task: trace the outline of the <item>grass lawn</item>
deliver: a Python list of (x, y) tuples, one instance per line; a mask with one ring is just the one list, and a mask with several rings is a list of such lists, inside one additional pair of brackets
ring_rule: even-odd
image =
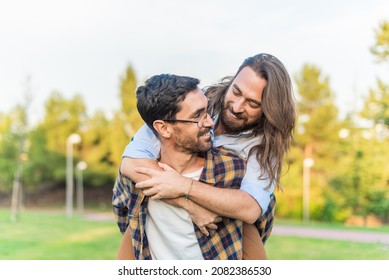
[(34, 213), (22, 213), (19, 221), (15, 223), (10, 223), (10, 212), (5, 210), (0, 210), (0, 259), (17, 260), (30, 260), (34, 259), (43, 260), (66, 260), (70, 259), (81, 260), (109, 260), (115, 258), (121, 237), (120, 233), (117, 226), (114, 222), (93, 221), (89, 221), (76, 217), (70, 220), (66, 218), (64, 214)]
[[(49, 213), (25, 212), (21, 214), (21, 220), (15, 223), (10, 223), (10, 214), (8, 210), (0, 210), (0, 259), (17, 260), (66, 260), (70, 259), (89, 260), (107, 260), (114, 259), (120, 242), (121, 236), (115, 222), (91, 221), (76, 217), (70, 220), (61, 213)], [(312, 260), (328, 259), (332, 260), (351, 259), (361, 259), (368, 260), (389, 259), (389, 245), (363, 243), (353, 242), (279, 236), (271, 236), (266, 245), (269, 259), (284, 260), (290, 259), (299, 260), (303, 259)], [(284, 220), (283, 224), (288, 223)]]
[(347, 241), (331, 240), (324, 240), (312, 238), (302, 238), (296, 237), (276, 236), (272, 235), (267, 242), (265, 247), (267, 252), (268, 258), (274, 260), (389, 260), (389, 245), (385, 245), (377, 243), (364, 243)]
[[(269, 259), (280, 260), (389, 260), (389, 245), (377, 243), (365, 243), (349, 241), (331, 240), (325, 240), (313, 238), (305, 238), (281, 236), (272, 235), (266, 244), (266, 249)], [(385, 225), (377, 228), (368, 228), (353, 226), (348, 226), (338, 223), (327, 223), (312, 221), (306, 225), (300, 221), (286, 220), (276, 219), (276, 224), (321, 229), (347, 230), (351, 231), (366, 232), (389, 233), (389, 226)]]

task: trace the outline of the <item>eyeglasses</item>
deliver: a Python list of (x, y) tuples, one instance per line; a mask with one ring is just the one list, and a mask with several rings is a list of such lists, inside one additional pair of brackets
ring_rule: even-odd
[(173, 122), (190, 123), (196, 123), (199, 128), (200, 128), (204, 127), (208, 119), (208, 115), (210, 115), (209, 112), (206, 111), (199, 117), (197, 121), (191, 120), (172, 119), (163, 119), (163, 121), (169, 122)]

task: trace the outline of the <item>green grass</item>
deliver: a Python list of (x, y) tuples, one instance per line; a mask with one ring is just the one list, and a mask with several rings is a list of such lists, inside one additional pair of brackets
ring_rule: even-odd
[(19, 221), (15, 223), (10, 223), (10, 211), (0, 210), (0, 259), (17, 260), (30, 260), (34, 259), (43, 260), (69, 260), (67, 259), (105, 260), (114, 259), (118, 249), (121, 237), (115, 222), (89, 221), (79, 218), (68, 219), (62, 214), (32, 213), (22, 213)]
[(389, 260), (389, 245), (385, 245), (377, 243), (364, 243), (347, 241), (329, 240), (324, 240), (312, 238), (303, 238), (295, 237), (277, 236), (273, 236), (270, 237), (265, 246), (267, 253), (269, 259), (278, 260)]
[[(17, 260), (65, 260), (69, 259), (106, 260), (114, 259), (118, 249), (121, 237), (115, 222), (91, 221), (76, 217), (70, 220), (61, 213), (50, 213), (26, 212), (22, 213), (18, 222), (11, 224), (9, 210), (0, 210), (0, 259)], [(269, 259), (282, 260), (316, 260), (325, 259), (334, 260), (349, 259), (376, 260), (389, 259), (389, 246), (375, 243), (364, 243), (306, 238), (278, 236), (271, 236), (266, 245)], [(329, 228), (346, 229), (342, 226), (330, 224), (310, 224), (310, 226)], [(277, 221), (277, 223), (288, 224), (288, 221)], [(388, 232), (385, 227), (381, 232)], [(293, 226), (299, 223), (292, 222)]]
[[(269, 259), (280, 260), (389, 260), (389, 245), (377, 243), (365, 243), (348, 241), (332, 240), (326, 240), (314, 238), (305, 238), (281, 236), (272, 235), (266, 244), (266, 249)], [(290, 220), (284, 220), (276, 219), (276, 224), (323, 229), (330, 229), (345, 230), (363, 232), (368, 232), (389, 233), (389, 226), (385, 225), (377, 228), (371, 228), (352, 226), (348, 226), (338, 223), (325, 223), (312, 221), (306, 225), (300, 221)]]

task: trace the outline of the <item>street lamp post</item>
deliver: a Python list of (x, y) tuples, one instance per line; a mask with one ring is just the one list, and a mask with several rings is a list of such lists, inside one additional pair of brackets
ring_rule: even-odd
[(72, 217), (73, 213), (73, 144), (77, 144), (81, 142), (81, 138), (80, 135), (74, 133), (70, 135), (67, 139), (66, 144), (66, 154), (67, 158), (66, 165), (66, 214), (68, 218)]
[(83, 215), (84, 211), (84, 205), (83, 186), (83, 176), (82, 172), (87, 168), (87, 166), (86, 162), (82, 161), (81, 161), (77, 164), (76, 168), (77, 166), (77, 211), (79, 215)]
[(314, 161), (313, 159), (308, 157), (304, 159), (303, 164), (303, 221), (304, 223), (308, 223), (310, 218), (309, 213), (310, 193), (310, 168), (314, 165)]

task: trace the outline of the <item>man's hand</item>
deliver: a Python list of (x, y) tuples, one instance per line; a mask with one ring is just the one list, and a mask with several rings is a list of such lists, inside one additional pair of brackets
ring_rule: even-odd
[(187, 210), (193, 222), (194, 223), (198, 226), (200, 230), (204, 235), (209, 236), (209, 231), (207, 230), (215, 230), (218, 228), (216, 224), (222, 221), (222, 218), (220, 217), (215, 213), (193, 202), (188, 200), (189, 204), (187, 205), (189, 205), (186, 210)]
[(163, 201), (174, 206), (183, 208), (188, 212), (193, 222), (198, 226), (200, 230), (204, 235), (209, 236), (209, 230), (215, 230), (219, 227), (215, 224), (223, 220), (217, 214), (205, 208), (190, 200), (186, 200), (182, 197), (178, 198), (172, 199), (164, 199)]
[(152, 170), (154, 169), (140, 167), (135, 169), (136, 172), (142, 174), (147, 175), (151, 178), (149, 179), (138, 183), (134, 186), (137, 188), (143, 189), (143, 193), (147, 196), (154, 200), (161, 199), (172, 198), (176, 198), (181, 196), (185, 196), (188, 192), (191, 185), (192, 179), (185, 177), (181, 175), (171, 168), (163, 164), (159, 164), (165, 171)]

